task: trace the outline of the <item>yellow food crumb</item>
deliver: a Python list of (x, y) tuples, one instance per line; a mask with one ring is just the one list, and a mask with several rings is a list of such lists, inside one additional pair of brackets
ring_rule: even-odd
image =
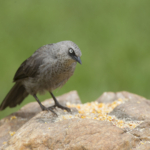
[(121, 120), (119, 121), (117, 122), (121, 124), (123, 123), (123, 120)]
[(111, 103), (98, 103), (97, 101), (93, 102), (89, 102), (84, 104), (75, 104), (67, 103), (67, 106), (70, 108), (76, 108), (78, 110), (78, 114), (70, 116), (68, 115), (61, 116), (59, 120), (63, 119), (78, 118), (84, 119), (85, 118), (89, 119), (93, 119), (101, 121), (108, 121), (114, 123), (112, 124), (120, 128), (128, 128), (132, 129), (134, 128), (142, 122), (140, 121), (136, 121), (136, 122), (120, 120), (114, 116), (107, 115), (114, 109), (114, 108), (128, 100), (129, 99), (123, 99), (119, 98), (119, 99), (114, 101)]
[(91, 103), (87, 103), (88, 106), (91, 106)]
[(10, 130), (9, 134), (12, 136), (16, 133), (15, 132), (11, 132)]
[(77, 108), (80, 109), (82, 107), (79, 105), (77, 105)]
[(81, 114), (85, 113), (82, 111), (81, 111), (77, 111)]
[(81, 116), (82, 119), (83, 117), (83, 119), (87, 117), (85, 116)]
[(122, 102), (124, 101), (120, 98), (119, 97), (118, 101)]
[(47, 128), (50, 129), (50, 128), (51, 127)]
[(113, 117), (109, 116), (106, 118), (110, 121), (113, 119), (111, 118)]
[(94, 111), (93, 109), (92, 113), (96, 113), (95, 109)]
[(4, 145), (8, 143), (7, 142), (3, 142)]
[(136, 126), (136, 124), (133, 124), (133, 128), (137, 127)]
[(99, 109), (100, 108), (104, 106), (104, 105), (105, 104), (101, 103), (99, 104), (98, 105)]
[(47, 124), (47, 122), (44, 123)]
[(11, 116), (10, 120), (17, 119), (17, 117), (15, 116)]

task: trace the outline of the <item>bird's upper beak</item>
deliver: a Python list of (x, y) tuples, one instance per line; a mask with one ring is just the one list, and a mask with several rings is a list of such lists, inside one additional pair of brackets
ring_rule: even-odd
[(82, 62), (80, 58), (80, 57), (75, 56), (73, 57), (75, 61), (76, 60), (78, 63), (82, 64)]

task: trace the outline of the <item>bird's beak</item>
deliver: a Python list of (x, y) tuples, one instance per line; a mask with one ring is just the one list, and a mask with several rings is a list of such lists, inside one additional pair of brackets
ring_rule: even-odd
[(80, 57), (75, 56), (73, 57), (75, 61), (76, 60), (78, 63), (82, 64), (82, 62), (80, 58)]

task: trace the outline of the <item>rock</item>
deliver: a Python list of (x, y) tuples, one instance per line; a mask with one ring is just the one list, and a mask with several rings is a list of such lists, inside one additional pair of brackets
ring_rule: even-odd
[(141, 100), (139, 101), (144, 100), (146, 100), (146, 98), (140, 96), (135, 94), (124, 91), (120, 92), (115, 92), (117, 93), (113, 92), (105, 92), (95, 101), (98, 101), (100, 103), (110, 103), (120, 98), (123, 99), (127, 99), (132, 101), (133, 100), (137, 100), (135, 101)]
[[(39, 106), (37, 102), (31, 102), (23, 107), (17, 112), (16, 112), (1, 120), (0, 121), (0, 132), (1, 130), (0, 139), (0, 149), (2, 145), (11, 138), (11, 135), (17, 131), (20, 127), (33, 117), (40, 112), (41, 112), (41, 108)], [(81, 103), (80, 99), (76, 91), (72, 91), (68, 93), (58, 97), (57, 98), (61, 104), (62, 102), (64, 106), (66, 102), (75, 103)], [(48, 106), (53, 105), (53, 100), (51, 99), (49, 99), (42, 102), (43, 105)]]
[(127, 121), (134, 120), (149, 120), (150, 118), (150, 101), (145, 99), (145, 98), (131, 93), (125, 92), (119, 92), (114, 95), (116, 95), (116, 99), (120, 98), (125, 99), (127, 99), (128, 100), (124, 103), (116, 107), (109, 115), (114, 115), (119, 119), (123, 119)]
[(98, 101), (100, 103), (110, 103), (118, 99), (116, 95), (116, 93), (112, 92), (105, 92), (95, 101)]
[(135, 136), (139, 138), (141, 140), (145, 142), (146, 142), (150, 141), (150, 121), (148, 120), (149, 121), (145, 121), (138, 126), (132, 131), (130, 133)]
[[(69, 103), (66, 106), (71, 107), (72, 111), (71, 114), (65, 111), (60, 109), (56, 109), (58, 116), (56, 116), (50, 112), (41, 112), (40, 108), (36, 102), (28, 104), (19, 111), (14, 114), (12, 114), (18, 117), (13, 119), (12, 115), (7, 117), (0, 121), (0, 128), (3, 136), (0, 137), (0, 142), (6, 141), (1, 148), (3, 150), (20, 150), (24, 149), (27, 150), (37, 149), (44, 150), (46, 149), (57, 150), (100, 150), (150, 150), (150, 133), (149, 131), (150, 127), (150, 123), (149, 119), (150, 115), (150, 103), (147, 99), (137, 95), (131, 93), (125, 92), (119, 92), (115, 93), (111, 92), (106, 92), (96, 101), (89, 103), (85, 104), (81, 104), (80, 99), (75, 91), (59, 97), (58, 99), (62, 104), (66, 104), (66, 99)], [(53, 100), (47, 100), (42, 103), (47, 106), (53, 104)], [(7, 133), (12, 130), (11, 136)], [(5, 140), (2, 140), (4, 136)]]
[(143, 143), (140, 145), (135, 149), (132, 150), (150, 150), (150, 143)]
[(8, 150), (14, 150), (19, 149), (17, 150), (26, 149), (38, 149), (42, 150), (47, 149), (56, 150), (60, 149), (71, 150), (85, 149), (86, 150), (90, 149), (93, 150), (100, 150), (98, 149), (104, 150), (108, 150), (106, 149), (112, 150), (116, 149), (117, 150), (126, 150), (131, 148), (136, 147), (137, 143), (141, 141), (137, 138), (131, 134), (125, 132), (121, 129), (116, 127), (111, 123), (110, 122), (85, 119), (69, 119), (58, 122), (56, 122), (56, 118), (51, 116), (50, 113), (44, 112), (39, 113), (39, 114), (29, 121), (19, 129), (15, 135), (11, 138), (8, 145), (5, 149)]

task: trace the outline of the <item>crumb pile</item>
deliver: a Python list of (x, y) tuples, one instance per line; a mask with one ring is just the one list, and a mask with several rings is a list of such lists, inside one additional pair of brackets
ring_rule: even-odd
[(95, 101), (95, 102), (88, 103), (82, 104), (73, 104), (67, 103), (67, 107), (72, 108), (76, 108), (78, 111), (79, 112), (75, 115), (70, 115), (66, 114), (62, 116), (58, 117), (58, 121), (65, 119), (77, 118), (88, 119), (93, 119), (103, 121), (109, 121), (113, 123), (116, 126), (120, 128), (127, 128), (132, 129), (134, 128), (142, 122), (140, 121), (126, 121), (117, 119), (115, 116), (112, 116), (108, 115), (114, 108), (128, 100), (126, 99), (119, 99), (111, 103), (99, 103)]

